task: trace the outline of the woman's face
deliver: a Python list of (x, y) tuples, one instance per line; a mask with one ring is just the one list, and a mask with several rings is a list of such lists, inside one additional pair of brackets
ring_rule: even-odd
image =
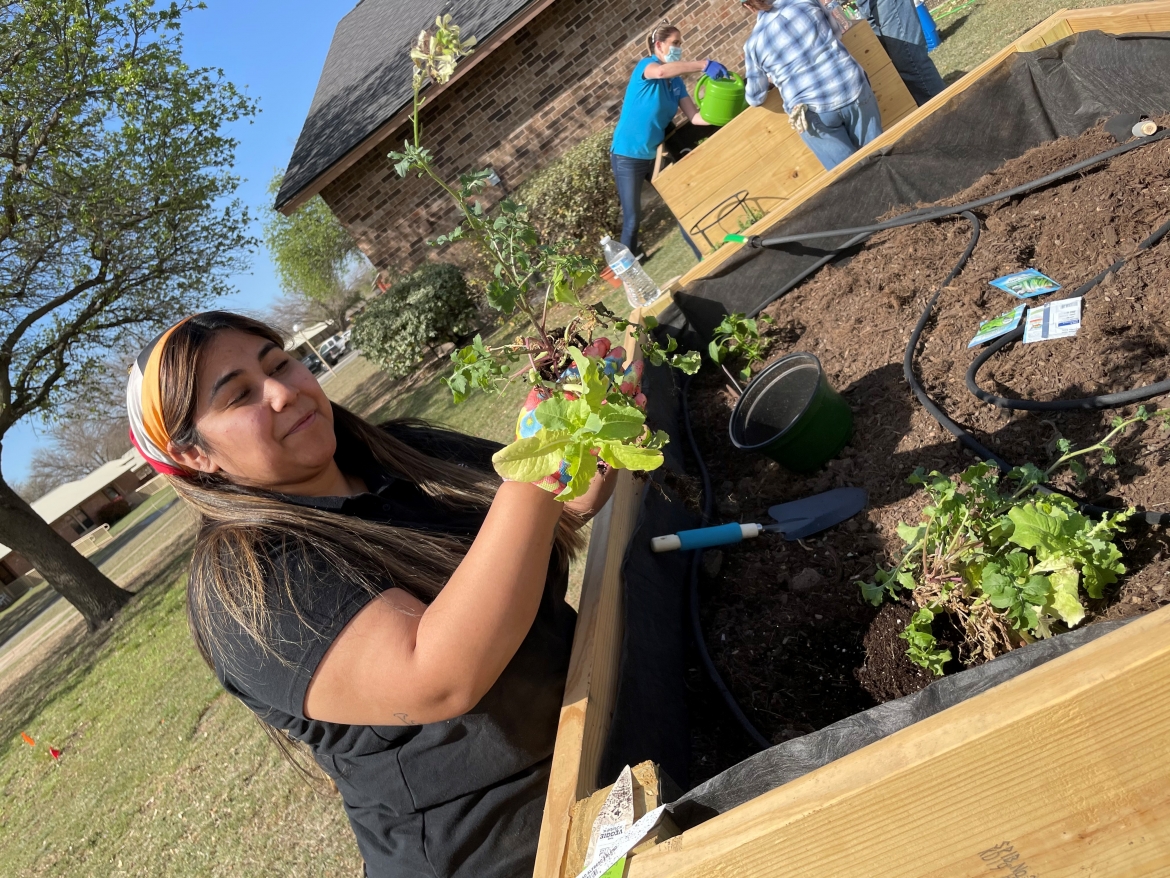
[(235, 483), (295, 494), (297, 488), (318, 478), (332, 466), (336, 443), (330, 402), (306, 366), (266, 339), (236, 330), (225, 330), (215, 335), (201, 354), (197, 376), (195, 426), (201, 440), (201, 448), (171, 449), (179, 463), (201, 472), (221, 473)]
[(665, 40), (657, 41), (655, 44), (656, 55), (663, 61), (676, 61), (681, 60), (682, 37), (680, 33), (674, 32), (669, 35)]

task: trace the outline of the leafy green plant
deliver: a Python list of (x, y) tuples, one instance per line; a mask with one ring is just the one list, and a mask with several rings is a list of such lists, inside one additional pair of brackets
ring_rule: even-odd
[(743, 363), (739, 373), (741, 379), (746, 382), (751, 379), (751, 366), (763, 362), (763, 353), (767, 343), (760, 336), (760, 325), (773, 322), (766, 314), (753, 319), (747, 318), (743, 313), (734, 313), (725, 316), (714, 331), (712, 340), (708, 347), (709, 356), (715, 363), (723, 365), (733, 359)]
[[(478, 335), (472, 344), (453, 353), (454, 372), (446, 381), (458, 403), (473, 390), (492, 391), (521, 374), (543, 400), (534, 410), (541, 429), (498, 452), (493, 463), (504, 478), (520, 480), (543, 468), (540, 477), (555, 472), (565, 460), (571, 480), (557, 498), (567, 501), (585, 491), (599, 459), (614, 467), (646, 471), (661, 465), (666, 435), (649, 429), (637, 401), (637, 385), (607, 374), (604, 357), (587, 353), (606, 331), (630, 332), (649, 363), (667, 363), (691, 374), (699, 368), (699, 354), (679, 352), (673, 338), (663, 348), (649, 333), (657, 324), (649, 318), (637, 323), (621, 320), (601, 305), (586, 305), (578, 296), (598, 272), (595, 263), (574, 253), (575, 241), (544, 242), (523, 205), (505, 197), (492, 211), (486, 208), (482, 197), (492, 171), (484, 170), (461, 175), (457, 184), (448, 184), (437, 170), (433, 154), (421, 141), (422, 90), (427, 80), (441, 85), (451, 78), (460, 59), (474, 50), (475, 38), (464, 39), (449, 14), (437, 18), (435, 30), (421, 32), (410, 53), (413, 64), (412, 138), (390, 156), (400, 177), (413, 172), (434, 182), (457, 206), (461, 222), (433, 243), (471, 242), (492, 271), (485, 295), (488, 305), (506, 315), (521, 314), (528, 325), (525, 333), (506, 345), (488, 346)], [(573, 313), (566, 326), (554, 329), (548, 325), (549, 305), (554, 302), (567, 304)]]
[(936, 472), (915, 471), (908, 482), (920, 486), (930, 498), (918, 525), (899, 524), (898, 531), (906, 546), (900, 561), (892, 569), (879, 570), (871, 582), (859, 583), (864, 597), (877, 606), (887, 597), (910, 596), (918, 608), (901, 636), (908, 642), (907, 657), (938, 676), (954, 655), (938, 643), (931, 623), (945, 613), (962, 635), (958, 657), (968, 664), (993, 657), (1019, 645), (1076, 626), (1086, 616), (1081, 593), (1097, 600), (1125, 569), (1116, 540), (1134, 509), (1105, 514), (1098, 520), (1089, 519), (1068, 496), (1038, 490), (1066, 466), (1080, 480), (1087, 475), (1079, 458), (1096, 452), (1106, 464), (1116, 463), (1110, 443), (1132, 424), (1156, 418), (1166, 421), (1170, 411), (1147, 412), (1142, 406), (1131, 419), (1115, 418), (1110, 432), (1096, 444), (1075, 451), (1065, 438), (1056, 443), (1061, 456), (1045, 471), (1029, 463), (1003, 476), (985, 461), (971, 466), (955, 480)]
[(738, 231), (742, 233), (759, 221), (766, 215), (764, 211), (758, 207), (745, 203), (745, 214), (737, 219), (737, 223)]
[(433, 353), (436, 346), (466, 337), (472, 327), (476, 314), (475, 305), (462, 272), (454, 266), (442, 263), (429, 263), (389, 287), (385, 292), (369, 303), (362, 313), (353, 319), (354, 344), (393, 378), (409, 374), (429, 350)]
[(615, 234), (620, 228), (620, 209), (615, 182), (610, 167), (610, 150), (613, 132), (611, 125), (581, 141), (523, 183), (517, 191), (517, 199), (527, 205), (533, 224), (543, 239), (573, 242), (575, 251), (580, 254), (596, 252), (597, 243), (602, 236)]

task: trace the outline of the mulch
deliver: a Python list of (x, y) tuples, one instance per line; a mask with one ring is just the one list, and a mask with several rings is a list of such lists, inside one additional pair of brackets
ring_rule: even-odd
[[(856, 583), (893, 560), (902, 546), (895, 529), (900, 521), (917, 522), (924, 498), (905, 481), (917, 466), (954, 475), (975, 460), (919, 406), (902, 375), (903, 350), (925, 303), (967, 245), (969, 225), (955, 218), (882, 233), (848, 261), (827, 267), (765, 311), (771, 318), (769, 359), (797, 350), (813, 352), (854, 412), (854, 439), (839, 457), (813, 476), (792, 475), (765, 457), (735, 451), (726, 432), (735, 397), (720, 370), (707, 368), (693, 381), (689, 397), (697, 434), (713, 480), (718, 521), (763, 521), (769, 506), (844, 485), (867, 488), (871, 505), (861, 516), (800, 544), (766, 536), (708, 555), (702, 586), (702, 618), (707, 644), (715, 663), (754, 724), (775, 743), (810, 732), (877, 703), (918, 691), (934, 678), (907, 661), (899, 634), (909, 617), (910, 605), (887, 604), (879, 610), (862, 600)], [(917, 373), (928, 393), (951, 417), (1008, 460), (1045, 465), (1055, 459), (1058, 438), (1088, 446), (1108, 432), (1112, 417), (1135, 409), (1062, 414), (1013, 412), (982, 403), (967, 391), (963, 379), (975, 352), (966, 348), (980, 321), (1009, 310), (1021, 301), (988, 285), (991, 279), (1034, 266), (1072, 290), (1136, 246), (1170, 216), (1170, 144), (1164, 141), (1117, 158), (1068, 182), (977, 211), (985, 229), (974, 255), (940, 300), (917, 357)], [(1163, 380), (1170, 374), (1170, 244), (1169, 240), (1138, 256), (1085, 298), (1082, 328), (1076, 338), (1009, 347), (983, 368), (981, 385), (1003, 396), (1050, 400), (1114, 392)], [(1091, 463), (1088, 482), (1069, 486), (1097, 504), (1170, 512), (1170, 434), (1151, 423), (1133, 428), (1116, 446), (1118, 466)], [(1123, 542), (1128, 574), (1103, 600), (1091, 603), (1085, 624), (1144, 613), (1170, 601), (1170, 540), (1162, 530), (1134, 528)], [(698, 670), (692, 672), (694, 731), (691, 782), (701, 781), (744, 757), (751, 749)], [(1103, 130), (1095, 129), (1078, 138), (1054, 141), (1005, 164), (950, 201), (956, 204), (1008, 188), (1117, 145)]]

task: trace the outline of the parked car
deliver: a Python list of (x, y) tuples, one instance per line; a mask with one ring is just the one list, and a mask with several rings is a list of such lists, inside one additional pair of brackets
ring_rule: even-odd
[(340, 334), (340, 337), (347, 350), (349, 347), (352, 334), (352, 328), (349, 328)]
[(301, 362), (309, 369), (312, 374), (316, 374), (320, 373), (325, 369), (321, 359), (311, 353), (302, 358)]
[(346, 351), (346, 343), (339, 334), (329, 338), (318, 347), (318, 351), (323, 359), (331, 365), (335, 365), (339, 361)]

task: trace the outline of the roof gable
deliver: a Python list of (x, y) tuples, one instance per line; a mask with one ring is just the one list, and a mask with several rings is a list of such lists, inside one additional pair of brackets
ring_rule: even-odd
[(451, 0), (362, 0), (337, 26), (307, 118), (290, 159), (275, 206), (281, 209), (391, 117), (410, 103), (412, 95), (409, 48), (421, 30), (432, 28), (438, 15), (452, 13), (465, 36), (476, 36), (481, 44), (533, 0), (461, 0), (458, 6)]

